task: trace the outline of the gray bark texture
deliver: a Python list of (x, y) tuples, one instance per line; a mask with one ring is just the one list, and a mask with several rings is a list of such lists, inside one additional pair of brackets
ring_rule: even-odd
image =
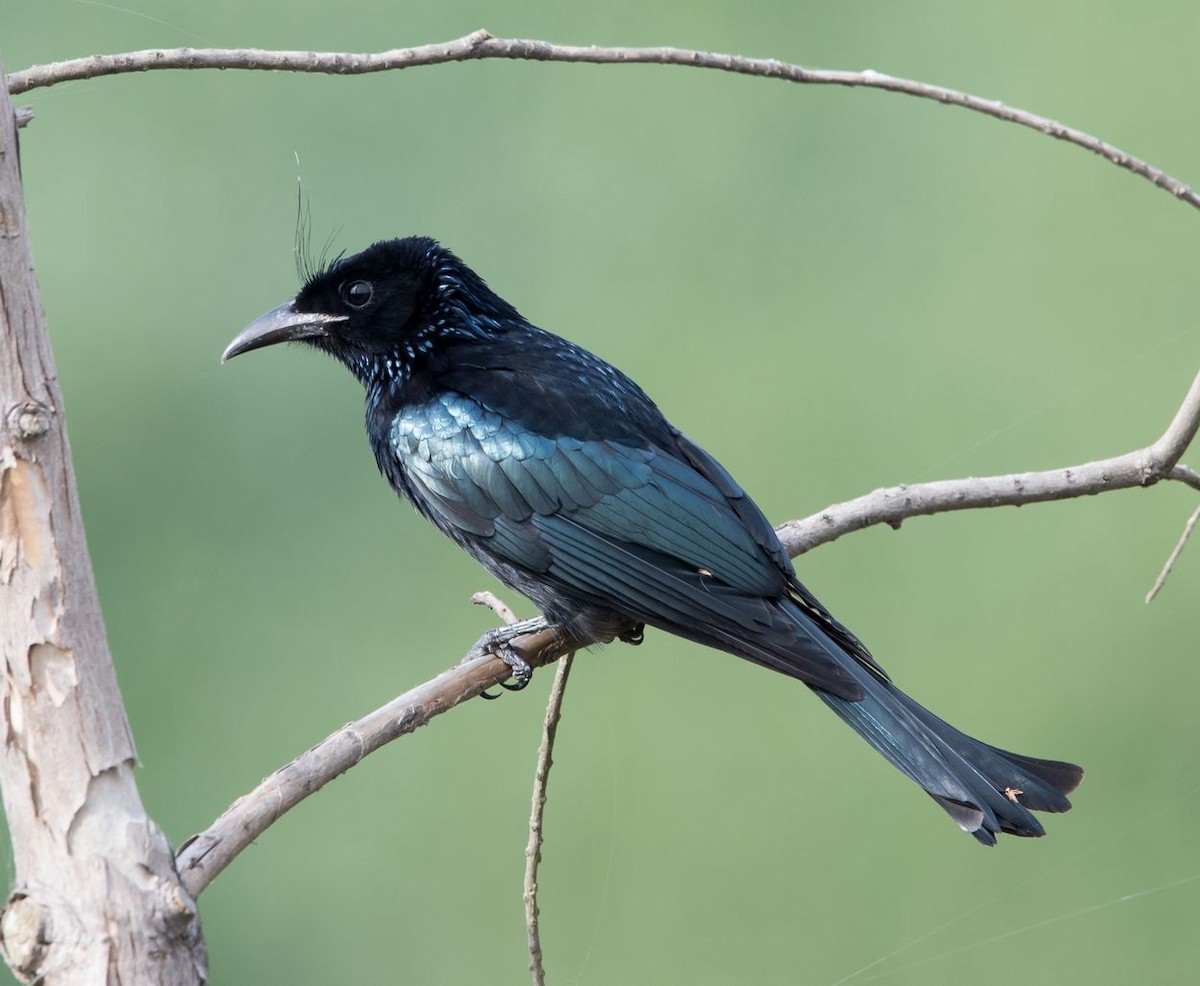
[(33, 269), (19, 170), (17, 124), (6, 90), (0, 85), (0, 659), (3, 741), (0, 745), (0, 783), (15, 861), (15, 882), (0, 918), (0, 947), (10, 968), (23, 982), (47, 984), (194, 984), (206, 982), (206, 957), (194, 900), (180, 884), (165, 836), (146, 814), (134, 781), (136, 754), (108, 647), (83, 529), (55, 369)]

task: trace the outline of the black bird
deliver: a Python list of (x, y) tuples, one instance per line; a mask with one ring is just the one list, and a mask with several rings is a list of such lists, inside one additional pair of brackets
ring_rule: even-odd
[[(497, 577), (533, 600), (547, 619), (581, 641), (640, 640), (643, 623), (722, 650), (803, 681), (868, 743), (919, 785), (980, 843), (993, 845), (999, 832), (1038, 837), (1045, 831), (1030, 810), (1065, 812), (1084, 771), (1074, 764), (1021, 756), (982, 743), (949, 726), (895, 687), (864, 645), (799, 582), (786, 553), (762, 512), (718, 462), (669, 423), (638, 385), (599, 357), (528, 322), (455, 255), (427, 237), (382, 241), (311, 276), (295, 298), (256, 320), (227, 347), (222, 360), (282, 341), (303, 341), (343, 362), (366, 388), (366, 428), (379, 469), (397, 492)], [(512, 653), (507, 657), (521, 683), (530, 672)]]

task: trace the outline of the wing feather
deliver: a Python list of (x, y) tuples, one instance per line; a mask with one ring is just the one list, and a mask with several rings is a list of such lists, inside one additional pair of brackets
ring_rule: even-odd
[(724, 472), (713, 473), (720, 485), (694, 464), (656, 446), (634, 447), (609, 439), (527, 437), (496, 414), (460, 395), (448, 394), (398, 414), (393, 429), (393, 444), (409, 485), (425, 511), (454, 538), (481, 555), (492, 556), (555, 587), (561, 593), (743, 656), (851, 699), (860, 689), (842, 665), (846, 658), (817, 622), (778, 605), (791, 591), (790, 564), (781, 566), (761, 542), (765, 534), (746, 521), (731, 495), (744, 497)]

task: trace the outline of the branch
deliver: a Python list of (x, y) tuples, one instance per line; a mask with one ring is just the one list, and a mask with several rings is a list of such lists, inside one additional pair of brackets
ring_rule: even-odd
[[(286, 812), (383, 745), (428, 723), (431, 719), (509, 678), (511, 670), (500, 658), (471, 652), (463, 662), (400, 696), (365, 717), (342, 728), (265, 779), (255, 789), (232, 804), (206, 831), (186, 841), (177, 852), (176, 862), (183, 884), (193, 896), (198, 895), (240, 852)], [(532, 667), (541, 667), (579, 646), (551, 628), (515, 639), (511, 644)]]
[(1157, 168), (1100, 139), (1046, 117), (957, 90), (879, 73), (873, 70), (849, 71), (809, 68), (776, 60), (669, 47), (646, 48), (560, 45), (540, 40), (495, 38), (483, 29), (452, 41), (369, 54), (334, 52), (268, 51), (253, 49), (153, 49), (109, 55), (97, 55), (32, 67), (8, 75), (8, 88), (13, 95), (65, 82), (127, 73), (174, 69), (256, 70), (355, 75), (459, 61), (496, 59), (605, 64), (656, 64), (706, 69), (770, 78), (805, 85), (830, 85), (884, 90), (958, 106), (1031, 129), (1095, 153), (1113, 164), (1143, 178), (1193, 207), (1200, 208), (1200, 195), (1190, 187)]
[[(538, 893), (538, 872), (542, 859), (543, 823), (554, 744), (569, 676), (575, 652), (568, 652), (560, 659), (549, 696), (535, 768), (523, 885), (523, 894), (531, 972), (534, 986), (546, 986), (540, 935)], [(517, 618), (513, 610), (491, 592), (477, 592), (472, 597), (472, 603), (489, 607), (508, 625), (516, 624)]]
[(988, 477), (947, 480), (885, 488), (830, 507), (807, 518), (785, 522), (776, 532), (792, 558), (851, 532), (882, 524), (898, 528), (904, 519), (950, 511), (1024, 504), (1073, 498), (1121, 489), (1150, 486), (1163, 479), (1176, 480), (1200, 491), (1200, 476), (1178, 462), (1200, 427), (1200, 378), (1198, 374), (1165, 433), (1151, 445), (1119, 456), (1055, 470)]
[[(1200, 379), (1198, 375), (1163, 436), (1147, 447), (1116, 457), (1059, 470), (975, 479), (950, 480), (884, 489), (827, 509), (805, 519), (786, 522), (775, 530), (792, 558), (850, 532), (885, 523), (897, 528), (908, 517), (958, 510), (1073, 498), (1118, 489), (1150, 486), (1162, 479), (1178, 480), (1200, 491), (1200, 476), (1178, 462), (1200, 427)], [(181, 846), (176, 861), (186, 889), (197, 896), (231, 860), (287, 811), (384, 744), (410, 732), (458, 704), (505, 680), (511, 672), (502, 660), (472, 651), (462, 663), (339, 731), (266, 779), (253, 791), (233, 804), (209, 829)], [(512, 645), (532, 667), (541, 667), (588, 643), (567, 640), (551, 628), (515, 640)], [(489, 592), (475, 596), (473, 601), (493, 608), (507, 622), (511, 616)]]
[(543, 821), (549, 775), (552, 764), (552, 752), (574, 653), (564, 654), (559, 662), (548, 703), (543, 726), (543, 736), (538, 750), (533, 787), (529, 837), (525, 854), (524, 898), (530, 968), (535, 986), (545, 986), (545, 976), (540, 938), (538, 896), (538, 871), (541, 860)]
[(1145, 596), (1145, 601), (1148, 605), (1154, 600), (1163, 587), (1172, 570), (1188, 541), (1200, 517), (1200, 507), (1197, 507), (1190, 516), (1185, 525), (1184, 529), (1175, 546), (1166, 561), (1159, 575)]

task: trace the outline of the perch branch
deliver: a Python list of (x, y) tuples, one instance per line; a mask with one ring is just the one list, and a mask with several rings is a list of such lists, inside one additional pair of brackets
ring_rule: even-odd
[[(187, 841), (177, 852), (176, 863), (183, 884), (193, 896), (199, 894), (247, 845), (290, 809), (386, 743), (423, 726), (436, 716), (508, 678), (512, 671), (499, 657), (472, 652), (463, 662), (427, 682), (412, 689), (356, 722), (350, 723), (266, 778), (252, 791), (235, 802), (205, 832)], [(533, 668), (551, 662), (575, 646), (551, 628), (516, 639), (511, 644)]]
[(8, 75), (8, 88), (15, 95), (65, 82), (127, 73), (174, 69), (260, 70), (355, 75), (459, 61), (495, 59), (610, 64), (652, 64), (698, 68), (777, 79), (797, 84), (879, 89), (958, 106), (1031, 129), (1095, 153), (1117, 166), (1138, 175), (1193, 207), (1200, 208), (1200, 194), (1160, 169), (1096, 137), (1046, 117), (954, 89), (888, 75), (871, 70), (851, 71), (809, 68), (776, 60), (669, 47), (646, 48), (560, 45), (540, 40), (496, 38), (483, 29), (452, 41), (373, 53), (270, 51), (254, 49), (155, 49), (86, 57), (35, 66)]
[[(1163, 436), (1147, 447), (1112, 458), (1063, 469), (995, 477), (951, 480), (887, 488), (826, 509), (805, 519), (788, 521), (776, 530), (792, 557), (851, 532), (884, 523), (897, 527), (908, 517), (958, 510), (1073, 498), (1118, 489), (1150, 486), (1162, 479), (1178, 480), (1200, 491), (1200, 475), (1177, 463), (1200, 427), (1200, 379), (1198, 375)], [(411, 732), (443, 712), (508, 678), (510, 671), (501, 659), (472, 652), (464, 662), (401, 696), (357, 722), (344, 726), (313, 748), (263, 781), (256, 789), (233, 804), (210, 828), (180, 848), (176, 862), (185, 887), (194, 895), (199, 893), (235, 856), (283, 814), (386, 742)], [(587, 643), (566, 640), (550, 629), (518, 639), (512, 644), (533, 668), (547, 664)], [(477, 601), (496, 609), (483, 593)]]

